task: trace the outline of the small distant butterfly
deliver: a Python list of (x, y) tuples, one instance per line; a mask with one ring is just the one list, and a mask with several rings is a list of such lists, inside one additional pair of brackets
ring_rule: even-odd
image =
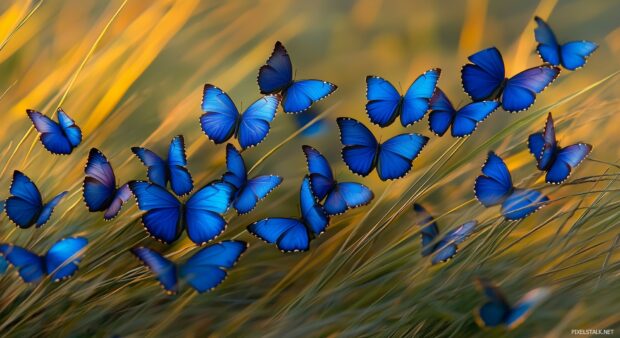
[(420, 219), (419, 224), (422, 228), (421, 230), (422, 240), (422, 257), (433, 255), (431, 262), (433, 265), (441, 262), (445, 262), (455, 256), (458, 250), (457, 245), (460, 244), (472, 234), (477, 224), (475, 220), (469, 221), (461, 225), (457, 228), (447, 233), (437, 242), (440, 232), (435, 220), (425, 208), (418, 204), (414, 204), (413, 207)]
[(185, 145), (183, 135), (178, 135), (172, 139), (169, 147), (168, 156), (165, 161), (159, 156), (150, 150), (142, 147), (132, 147), (131, 150), (141, 161), (147, 168), (147, 175), (150, 181), (163, 187), (166, 187), (169, 181), (173, 191), (179, 196), (185, 195), (191, 192), (193, 188), (193, 180), (187, 168), (187, 160), (185, 152)]
[(238, 141), (242, 149), (255, 146), (262, 142), (268, 134), (270, 130), (270, 124), (274, 119), (280, 99), (280, 95), (268, 95), (258, 99), (247, 108), (241, 115), (230, 97), (220, 89), (207, 83), (204, 87), (203, 96), (201, 107), (204, 113), (200, 118), (201, 127), (203, 131), (214, 143), (219, 144), (224, 143), (234, 136)]
[[(318, 137), (326, 133), (330, 129), (328, 123), (325, 119), (319, 119), (302, 131), (301, 135), (305, 137), (312, 138)], [(302, 128), (308, 124), (320, 114), (313, 109), (309, 109), (301, 113), (294, 115), (294, 119), (296, 123), (298, 128)]]
[(62, 199), (68, 192), (64, 191), (45, 204), (43, 203), (41, 195), (35, 184), (25, 175), (22, 172), (15, 170), (13, 174), (13, 179), (10, 188), (10, 192), (11, 196), (6, 200), (4, 208), (8, 218), (20, 228), (28, 228), (34, 225), (38, 228), (44, 225), (49, 219), (54, 209)]
[(525, 321), (536, 307), (546, 300), (551, 293), (550, 289), (543, 287), (532, 290), (526, 293), (513, 307), (508, 301), (498, 287), (488, 280), (479, 278), (477, 281), (477, 285), (480, 290), (487, 297), (487, 302), (475, 311), (475, 319), (479, 326), (484, 327), (491, 327), (504, 326), (510, 330), (515, 328)]
[(131, 192), (127, 183), (117, 188), (116, 179), (112, 168), (106, 157), (95, 147), (90, 150), (85, 170), (85, 176), (83, 184), (83, 198), (90, 212), (103, 211), (105, 220), (111, 220), (118, 214), (122, 206), (131, 196)]
[(232, 185), (236, 190), (232, 204), (239, 214), (244, 214), (249, 212), (255, 208), (258, 202), (264, 198), (282, 182), (282, 177), (275, 175), (268, 175), (258, 176), (248, 180), (246, 167), (243, 159), (240, 153), (231, 143), (227, 145), (226, 159), (228, 171), (223, 176), (222, 180)]
[(159, 253), (151, 249), (144, 247), (134, 247), (130, 251), (150, 269), (166, 292), (170, 294), (176, 294), (179, 290), (179, 281), (182, 280), (186, 282), (199, 293), (210, 291), (222, 283), (226, 278), (228, 274), (227, 270), (234, 266), (242, 254), (248, 248), (247, 243), (240, 241), (233, 241), (229, 240), (210, 245), (199, 250), (183, 264), (178, 265), (164, 257)]
[(382, 181), (397, 179), (403, 177), (411, 170), (413, 160), (419, 155), (421, 151), (428, 142), (429, 138), (419, 134), (402, 134), (395, 136), (380, 144), (368, 128), (357, 120), (350, 118), (341, 117), (336, 120), (340, 129), (340, 138), (343, 146), (342, 153), (343, 160), (352, 172), (363, 176), (367, 176), (376, 168), (379, 177)]
[(162, 242), (168, 244), (178, 239), (181, 233), (185, 229), (191, 241), (198, 245), (209, 242), (221, 234), (226, 228), (226, 221), (222, 216), (228, 209), (234, 195), (235, 189), (232, 185), (224, 182), (216, 181), (210, 183), (193, 193), (185, 203), (180, 201), (163, 187), (144, 181), (130, 181), (129, 186), (138, 203), (139, 209), (147, 212), (142, 215), (142, 222), (149, 235)]
[(510, 173), (503, 160), (493, 152), (489, 152), (488, 157), (482, 169), (482, 174), (476, 178), (474, 188), (476, 198), (486, 207), (501, 204), (501, 212), (504, 217), (509, 220), (519, 220), (526, 217), (539, 209), (550, 199), (537, 190), (516, 188), (513, 185)]
[(354, 182), (338, 182), (334, 179), (332, 170), (327, 160), (319, 151), (312, 147), (305, 145), (302, 147), (307, 160), (311, 188), (314, 195), (319, 202), (325, 200), (323, 207), (328, 215), (336, 215), (341, 214), (350, 209), (369, 204), (375, 196), (369, 188), (362, 184)]
[(539, 17), (534, 17), (538, 27), (535, 30), (535, 38), (538, 43), (537, 52), (543, 61), (553, 66), (560, 66), (572, 71), (582, 67), (586, 64), (588, 57), (599, 47), (596, 43), (584, 40), (578, 41), (573, 41), (560, 45), (549, 25)]
[(0, 254), (12, 265), (17, 268), (20, 276), (25, 283), (35, 283), (41, 281), (44, 277), (49, 275), (53, 281), (59, 281), (71, 277), (78, 269), (78, 265), (82, 258), (85, 248), (88, 243), (87, 239), (83, 237), (72, 237), (63, 239), (53, 245), (44, 256), (39, 256), (24, 248), (10, 244), (0, 244)]
[(528, 141), (529, 150), (536, 159), (538, 169), (546, 172), (546, 183), (561, 184), (569, 177), (573, 169), (577, 167), (588, 155), (592, 149), (591, 145), (583, 143), (574, 144), (563, 148), (558, 145), (556, 140), (553, 121), (551, 113), (549, 113), (547, 118), (546, 125), (542, 133), (535, 133), (530, 135)]
[(305, 176), (300, 189), (300, 200), (301, 218), (268, 218), (255, 222), (247, 227), (248, 231), (269, 244), (274, 244), (283, 252), (295, 252), (308, 250), (311, 239), (324, 232), (329, 222), (329, 218), (313, 194), (310, 185), (310, 179)]
[(493, 112), (500, 106), (499, 102), (495, 101), (482, 101), (470, 103), (457, 110), (454, 107), (441, 89), (437, 88), (430, 102), (429, 126), (431, 131), (439, 136), (443, 136), (448, 129), (452, 126), (451, 135), (454, 137), (464, 137), (472, 134), (476, 129), (478, 124), (486, 119)]
[(270, 94), (281, 93), (282, 97), (282, 106), (285, 113), (299, 113), (308, 109), (316, 102), (323, 99), (328, 96), (338, 88), (335, 84), (320, 80), (294, 80), (291, 60), (284, 46), (278, 41), (276, 43), (272, 54), (264, 65), (259, 69), (258, 78), (258, 84), (262, 94)]
[(429, 108), (429, 101), (433, 95), (441, 72), (439, 68), (435, 68), (427, 71), (418, 77), (411, 85), (405, 94), (401, 95), (393, 85), (381, 77), (375, 76), (367, 76), (366, 80), (367, 86), (366, 96), (368, 101), (366, 105), (366, 110), (371, 122), (385, 128), (393, 123), (396, 118), (400, 115), (401, 124), (406, 127), (422, 119)]
[(559, 68), (548, 65), (543, 65), (525, 70), (510, 78), (505, 77), (504, 61), (500, 53), (496, 48), (492, 47), (475, 53), (468, 58), (472, 63), (466, 64), (461, 71), (462, 84), (465, 91), (474, 101), (481, 101), (487, 99), (497, 99), (501, 101), (502, 108), (509, 112), (517, 112), (526, 110), (534, 104), (537, 94), (541, 92), (556, 79), (560, 72)]
[(45, 148), (53, 154), (69, 154), (82, 142), (82, 134), (81, 130), (75, 123), (60, 107), (57, 111), (58, 119), (58, 123), (48, 117), (35, 110), (27, 110), (27, 114), (32, 121), (35, 127), (40, 134), (40, 140)]

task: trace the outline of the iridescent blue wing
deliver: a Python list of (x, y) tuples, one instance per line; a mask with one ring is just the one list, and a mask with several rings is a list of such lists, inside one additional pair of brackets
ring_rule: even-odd
[(257, 145), (263, 141), (270, 131), (270, 124), (274, 119), (280, 99), (280, 95), (267, 95), (257, 100), (245, 110), (240, 119), (237, 136), (240, 145), (243, 149)]
[(262, 94), (270, 94), (279, 92), (288, 87), (291, 83), (293, 79), (292, 66), (290, 58), (285, 48), (280, 41), (277, 41), (271, 55), (264, 65), (259, 69), (258, 80), (258, 84)]
[[(549, 113), (544, 129), (541, 135), (542, 136), (543, 144), (541, 151), (539, 155), (540, 160), (538, 161), (537, 165), (540, 170), (545, 170), (549, 168), (552, 164), (557, 153), (558, 149), (555, 132), (554, 125), (551, 113)], [(536, 143), (536, 140), (533, 141)]]
[(441, 69), (435, 68), (427, 71), (418, 77), (409, 88), (403, 97), (400, 120), (402, 125), (406, 127), (422, 119), (430, 107), (430, 100), (435, 90), (441, 71)]
[(327, 160), (319, 151), (312, 147), (307, 145), (303, 145), (302, 148), (306, 158), (312, 191), (319, 201), (323, 200), (327, 195), (335, 186), (336, 182), (334, 179), (332, 170)]
[(445, 234), (443, 238), (439, 241), (435, 247), (435, 252), (431, 260), (432, 264), (437, 264), (441, 262), (445, 262), (452, 258), (458, 251), (457, 245), (461, 243), (474, 232), (477, 222), (478, 221), (470, 221), (463, 224), (457, 228)]
[(246, 251), (247, 247), (247, 243), (240, 241), (222, 241), (222, 242), (211, 245), (201, 249), (196, 253), (184, 264), (180, 266), (179, 271), (181, 278), (187, 281), (194, 289), (200, 293), (212, 290), (224, 281), (227, 276), (227, 270), (233, 267), (240, 257), (242, 253)]
[(549, 200), (547, 196), (536, 190), (524, 189), (515, 189), (506, 199), (502, 204), (501, 212), (504, 217), (509, 220), (519, 220), (525, 218), (539, 209)]
[(378, 148), (379, 146), (374, 136), (366, 126), (354, 119), (339, 117), (337, 121), (340, 131), (340, 139), (343, 146), (342, 153), (342, 158), (351, 171), (362, 176), (366, 176), (374, 169), (377, 159)]
[(82, 134), (81, 130), (75, 123), (60, 107), (57, 111), (59, 123), (66, 137), (71, 145), (75, 148), (81, 143), (82, 139)]
[(411, 170), (413, 160), (419, 155), (421, 151), (428, 142), (429, 138), (419, 134), (401, 134), (389, 139), (380, 145), (377, 163), (377, 172), (381, 180), (391, 180), (400, 178), (404, 176)]
[(124, 184), (116, 190), (114, 197), (108, 207), (104, 213), (104, 219), (109, 220), (113, 219), (119, 213), (122, 206), (131, 196), (131, 191), (128, 184)]
[(250, 233), (269, 244), (275, 244), (282, 252), (288, 252), (307, 251), (309, 248), (310, 238), (310, 234), (305, 225), (300, 220), (291, 218), (267, 218), (250, 224), (247, 228)]
[(187, 168), (187, 161), (185, 151), (185, 145), (183, 135), (178, 135), (172, 139), (169, 149), (167, 163), (169, 172), (168, 176), (170, 180), (172, 190), (179, 196), (185, 195), (191, 192), (193, 188), (193, 180)]
[(423, 257), (427, 256), (431, 254), (435, 251), (436, 244), (431, 244), (435, 242), (438, 237), (439, 233), (439, 229), (434, 219), (430, 213), (421, 205), (416, 203), (412, 206), (417, 215), (417, 222), (421, 229), (420, 231), (422, 240), (422, 255)]
[(205, 84), (203, 91), (203, 97), (201, 107), (204, 113), (200, 118), (201, 128), (208, 138), (217, 144), (225, 142), (236, 132), (239, 118), (239, 113), (236, 107), (228, 95), (220, 89), (210, 84)]
[(589, 41), (582, 40), (584, 41), (575, 41), (569, 42), (561, 46), (560, 53), (562, 62), (562, 66), (567, 69), (572, 71), (582, 67), (586, 64), (588, 57), (599, 47), (596, 43)]
[(71, 277), (78, 269), (78, 265), (81, 260), (84, 253), (84, 249), (88, 243), (87, 239), (83, 237), (73, 237), (60, 240), (52, 246), (44, 257), (46, 269), (46, 272), (53, 281), (59, 281)]
[(170, 243), (175, 241), (180, 235), (183, 229), (181, 221), (181, 204), (174, 195), (168, 192), (165, 188), (158, 185), (142, 181), (131, 181), (128, 186), (136, 199), (140, 210), (147, 211), (142, 216), (142, 221), (148, 233), (156, 239), (165, 243)]
[(130, 250), (142, 263), (152, 271), (156, 278), (167, 293), (174, 294), (178, 292), (178, 282), (177, 269), (176, 265), (155, 251), (145, 247), (135, 247)]
[(579, 143), (560, 149), (557, 153), (554, 160), (549, 169), (546, 175), (546, 183), (561, 184), (569, 177), (573, 169), (577, 167), (588, 155), (592, 151), (592, 146), (588, 144)]
[(168, 167), (165, 161), (156, 154), (150, 150), (145, 148), (139, 147), (132, 147), (131, 150), (140, 160), (147, 168), (147, 174), (149, 181), (153, 183), (161, 186), (166, 187), (169, 179), (168, 174)]
[(521, 72), (506, 81), (501, 97), (501, 100), (503, 109), (509, 112), (517, 112), (527, 110), (530, 106), (534, 104), (537, 94), (541, 92), (550, 84), (555, 80), (560, 73), (560, 69), (549, 65), (543, 65), (537, 67), (531, 68)]
[(25, 283), (35, 283), (44, 278), (46, 272), (45, 267), (45, 263), (41, 257), (21, 247), (8, 244), (2, 244), (0, 247), (0, 254), (13, 266), (18, 269), (18, 273)]
[(366, 104), (366, 111), (372, 123), (385, 127), (393, 123), (393, 122), (399, 114), (401, 110), (402, 97), (393, 85), (383, 78), (376, 76), (366, 76), (366, 82), (367, 86), (366, 93), (366, 97), (368, 101)]
[(48, 221), (52, 214), (54, 209), (58, 204), (64, 197), (68, 192), (64, 191), (59, 194), (43, 206), (39, 215), (35, 223), (37, 228), (42, 227)]
[(40, 140), (45, 148), (53, 154), (70, 154), (75, 146), (71, 142), (65, 134), (61, 126), (48, 117), (43, 115), (39, 112), (32, 110), (27, 110), (27, 114), (32, 121), (35, 127), (40, 134)]
[(513, 307), (505, 319), (505, 325), (509, 330), (515, 328), (526, 320), (535, 308), (539, 306), (542, 302), (548, 298), (551, 293), (550, 289), (542, 287), (532, 290), (525, 294)]
[(439, 136), (443, 136), (453, 123), (456, 111), (454, 107), (442, 90), (438, 86), (430, 101), (430, 107), (431, 111), (429, 114), (429, 127), (432, 132)]
[(539, 55), (543, 61), (551, 65), (555, 66), (559, 66), (561, 62), (560, 47), (555, 36), (553, 32), (547, 23), (536, 15), (535, 20), (537, 24), (537, 28), (535, 30), (535, 38), (538, 43), (536, 48)]
[(228, 209), (232, 201), (236, 189), (231, 185), (225, 182), (220, 181), (216, 181), (208, 184), (193, 194), (185, 204), (185, 222), (188, 235), (191, 240), (199, 246), (212, 240), (221, 234), (225, 229), (226, 225), (226, 221), (222, 216)]
[(341, 214), (350, 209), (369, 204), (374, 197), (373, 192), (366, 186), (362, 184), (354, 182), (340, 182), (335, 185), (334, 189), (330, 191), (325, 200), (324, 207), (325, 210), (328, 215), (336, 215)]
[(5, 201), (5, 211), (10, 220), (18, 226), (22, 228), (27, 228), (33, 225), (39, 217), (43, 208), (42, 199), (39, 191), (34, 183), (29, 178), (19, 171), (15, 170), (13, 174), (13, 179), (10, 188), (10, 192), (11, 196)]
[(471, 103), (463, 107), (457, 111), (454, 120), (451, 133), (453, 137), (464, 137), (473, 133), (476, 129), (479, 123), (485, 120), (493, 112), (500, 106), (499, 102), (495, 101), (481, 101)]
[(309, 79), (311, 80), (305, 80), (295, 81), (282, 92), (282, 105), (284, 113), (300, 113), (310, 108), (314, 103), (323, 99), (328, 96), (336, 90), (337, 86), (331, 83), (321, 80)]
[(259, 176), (249, 180), (247, 182), (237, 193), (233, 203), (233, 206), (239, 214), (243, 214), (248, 213), (254, 209), (259, 201), (263, 199), (283, 181), (282, 177), (275, 175), (266, 175), (262, 176)]
[(313, 195), (309, 178), (306, 176), (302, 182), (300, 189), (300, 206), (302, 218), (309, 232), (310, 232), (314, 235), (318, 235), (324, 232), (329, 223), (329, 218), (322, 207), (318, 202), (315, 196)]
[(511, 310), (510, 306), (503, 294), (494, 284), (487, 280), (479, 278), (477, 281), (477, 285), (480, 291), (485, 294), (488, 301), (484, 304), (475, 312), (476, 316), (476, 322), (483, 327), (495, 327), (501, 325), (503, 325)]
[(478, 52), (468, 57), (471, 63), (464, 65), (461, 71), (461, 78), (464, 91), (475, 101), (480, 101), (491, 97), (501, 86), (505, 76), (504, 62), (500, 53), (495, 47), (492, 47)]
[(106, 157), (95, 147), (90, 150), (85, 170), (85, 176), (83, 184), (83, 198), (90, 212), (101, 211), (107, 210), (110, 206), (116, 195), (116, 179), (112, 168)]
[(239, 189), (244, 186), (247, 181), (247, 172), (245, 164), (243, 159), (240, 153), (232, 144), (228, 144), (226, 150), (226, 158), (227, 172), (223, 175), (222, 180), (232, 185), (237, 189)]
[(482, 169), (482, 174), (476, 178), (474, 188), (476, 197), (484, 206), (489, 207), (504, 202), (513, 190), (513, 186), (511, 176), (509, 171), (503, 160), (493, 152), (489, 152), (487, 159)]

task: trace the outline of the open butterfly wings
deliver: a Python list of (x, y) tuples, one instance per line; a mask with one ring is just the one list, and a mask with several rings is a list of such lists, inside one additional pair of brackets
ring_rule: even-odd
[(369, 188), (362, 184), (355, 182), (335, 182), (332, 170), (326, 158), (317, 150), (305, 144), (302, 148), (305, 154), (309, 173), (309, 177), (311, 189), (318, 201), (325, 201), (323, 206), (326, 213), (331, 216), (341, 214), (350, 209), (365, 205), (371, 202), (374, 197), (373, 193)]
[(4, 209), (9, 219), (15, 224), (21, 228), (28, 228), (34, 225), (38, 228), (44, 225), (49, 219), (55, 207), (67, 193), (66, 191), (59, 194), (47, 203), (43, 204), (41, 195), (37, 187), (29, 178), (19, 171), (15, 170), (13, 174), (13, 179), (10, 188), (10, 192), (11, 196), (5, 201)]
[(367, 76), (366, 81), (367, 85), (366, 94), (367, 99), (366, 110), (371, 122), (380, 126), (385, 127), (391, 124), (400, 115), (401, 124), (406, 127), (422, 119), (429, 108), (429, 101), (433, 95), (441, 70), (437, 68), (427, 71), (418, 77), (411, 85), (403, 97), (391, 83), (378, 76)]
[(543, 61), (554, 66), (560, 66), (572, 71), (583, 67), (586, 63), (588, 57), (599, 47), (596, 43), (584, 40), (578, 41), (573, 41), (560, 45), (549, 25), (539, 17), (534, 17), (538, 27), (535, 30), (535, 38), (538, 43), (536, 50)]
[(486, 101), (472, 102), (457, 110), (454, 107), (447, 97), (440, 88), (437, 88), (433, 96), (430, 101), (429, 127), (432, 132), (439, 136), (443, 136), (447, 130), (451, 127), (451, 133), (453, 137), (464, 137), (472, 134), (476, 129), (479, 123), (483, 121), (501, 105), (496, 101)]
[(284, 46), (278, 41), (275, 45), (272, 53), (264, 66), (260, 67), (257, 80), (262, 94), (270, 94), (281, 93), (282, 97), (282, 106), (285, 113), (300, 113), (310, 108), (314, 103), (323, 99), (328, 96), (336, 90), (337, 86), (331, 83), (320, 80), (305, 80), (293, 81), (293, 75), (292, 64), (289, 56)]
[(75, 123), (60, 107), (57, 112), (58, 118), (58, 123), (37, 111), (31, 110), (27, 110), (27, 114), (32, 121), (35, 127), (40, 134), (40, 140), (47, 150), (54, 154), (66, 155), (71, 153), (82, 141), (82, 134), (81, 130)]
[(85, 176), (83, 184), (83, 198), (90, 212), (104, 212), (104, 220), (111, 220), (119, 213), (122, 206), (131, 196), (131, 192), (127, 183), (117, 188), (115, 175), (109, 162), (102, 152), (95, 148), (90, 150), (85, 170)]

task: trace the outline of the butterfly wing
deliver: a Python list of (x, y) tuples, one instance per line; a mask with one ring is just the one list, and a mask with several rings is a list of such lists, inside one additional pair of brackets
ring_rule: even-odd
[(43, 208), (41, 196), (39, 191), (34, 183), (29, 178), (19, 171), (15, 170), (13, 175), (13, 179), (10, 188), (10, 192), (11, 196), (5, 201), (5, 211), (10, 220), (18, 226), (22, 228), (27, 228), (33, 225), (39, 217)]
[(521, 72), (506, 81), (501, 100), (503, 109), (509, 112), (517, 112), (526, 110), (535, 103), (536, 95), (541, 92), (550, 84), (555, 80), (560, 73), (560, 69), (549, 65), (543, 65), (537, 67), (531, 68)]
[(399, 92), (395, 89), (393, 85), (383, 78), (376, 76), (366, 76), (366, 82), (367, 86), (366, 93), (366, 97), (368, 101), (366, 104), (366, 111), (372, 123), (385, 127), (393, 123), (400, 112), (402, 98)]
[(535, 20), (537, 24), (537, 28), (535, 30), (535, 38), (538, 43), (537, 48), (537, 52), (543, 61), (551, 65), (555, 66), (559, 66), (561, 62), (560, 51), (560, 47), (555, 36), (553, 32), (547, 23), (536, 15)]
[(495, 327), (504, 324), (511, 310), (510, 306), (503, 294), (494, 284), (487, 280), (479, 278), (477, 281), (477, 285), (479, 289), (487, 297), (487, 302), (484, 304), (475, 312), (476, 316), (476, 322), (483, 327)]
[(309, 248), (310, 234), (303, 223), (299, 220), (290, 218), (267, 218), (250, 224), (247, 228), (250, 233), (269, 244), (275, 244), (282, 252), (288, 252), (307, 251)]
[(340, 117), (337, 121), (340, 131), (340, 139), (343, 146), (342, 153), (342, 158), (351, 171), (362, 176), (366, 176), (374, 169), (377, 156), (378, 144), (375, 137), (366, 126), (354, 119)]
[(270, 94), (279, 92), (289, 86), (293, 79), (292, 66), (290, 58), (285, 48), (280, 41), (277, 41), (274, 47), (274, 49), (266, 64), (259, 69), (258, 80), (259, 87), (262, 94)]
[(300, 113), (310, 108), (314, 103), (323, 99), (328, 96), (336, 90), (337, 86), (331, 83), (321, 80), (311, 79), (309, 80), (305, 80), (295, 81), (282, 92), (282, 105), (284, 113)]
[(166, 187), (169, 179), (168, 172), (168, 167), (165, 161), (156, 154), (150, 150), (145, 148), (139, 147), (132, 147), (131, 150), (140, 160), (147, 168), (147, 174), (149, 181), (162, 187)]
[(441, 262), (445, 262), (452, 258), (458, 251), (457, 245), (461, 243), (474, 232), (477, 222), (474, 220), (465, 223), (453, 230), (447, 233), (437, 244), (435, 248), (435, 253), (431, 261), (433, 265)]
[(82, 139), (82, 134), (81, 130), (75, 123), (60, 107), (57, 111), (59, 123), (65, 135), (69, 142), (73, 147), (77, 147), (81, 143)]
[(451, 133), (453, 137), (464, 137), (472, 134), (476, 129), (479, 123), (483, 121), (500, 106), (499, 102), (495, 101), (481, 101), (471, 103), (458, 110), (455, 115)]
[(330, 165), (326, 158), (317, 150), (311, 146), (303, 145), (302, 148), (306, 158), (309, 174), (311, 187), (314, 194), (319, 201), (323, 200), (328, 193), (334, 188), (336, 183), (334, 179), (332, 170)]
[(461, 71), (461, 77), (463, 89), (474, 101), (480, 101), (491, 97), (499, 88), (504, 80), (505, 74), (504, 62), (500, 52), (494, 47), (477, 52), (467, 58), (473, 63), (466, 64)]
[(209, 246), (202, 249), (195, 254), (184, 264), (180, 266), (179, 271), (180, 276), (188, 282), (194, 289), (200, 293), (212, 290), (224, 281), (227, 276), (227, 270), (234, 266), (242, 254), (248, 248), (247, 243), (240, 241), (224, 241)]
[(114, 197), (104, 213), (104, 219), (109, 220), (113, 219), (119, 213), (122, 206), (131, 196), (131, 191), (128, 184), (124, 184), (116, 190)]
[(501, 212), (504, 217), (509, 220), (519, 220), (524, 218), (541, 208), (550, 199), (537, 190), (525, 189), (515, 189), (506, 199), (502, 204)]
[(589, 154), (592, 149), (592, 145), (580, 143), (563, 148), (558, 151), (554, 161), (550, 167), (546, 175), (546, 183), (561, 184), (569, 177), (573, 169), (577, 167)]
[(257, 145), (263, 141), (270, 131), (270, 124), (274, 119), (280, 99), (280, 95), (268, 95), (257, 100), (247, 108), (240, 118), (238, 133), (237, 137), (240, 145), (243, 149)]
[(116, 191), (116, 179), (112, 168), (109, 162), (102, 152), (95, 148), (91, 148), (85, 168), (85, 177), (83, 185), (83, 198), (90, 212), (99, 211), (103, 211), (107, 209), (114, 198)]
[(165, 243), (170, 243), (175, 241), (180, 235), (183, 229), (180, 218), (181, 214), (181, 203), (170, 193), (164, 188), (158, 185), (142, 181), (130, 181), (128, 186), (136, 199), (140, 210), (147, 211), (142, 216), (142, 222), (147, 232), (156, 239)]
[(418, 77), (409, 88), (403, 97), (401, 116), (400, 115), (401, 124), (406, 127), (422, 119), (430, 107), (430, 100), (435, 90), (441, 71), (440, 69), (436, 68), (427, 71)]
[(482, 168), (482, 174), (476, 178), (474, 188), (475, 196), (484, 206), (489, 207), (504, 202), (513, 190), (512, 179), (507, 167), (502, 159), (493, 152), (489, 152), (487, 159)]
[(400, 178), (404, 176), (411, 170), (413, 160), (419, 155), (421, 151), (428, 142), (429, 138), (419, 134), (402, 134), (391, 138), (382, 144), (379, 151), (377, 163), (377, 172), (381, 180), (391, 180)]
[(265, 175), (256, 177), (250, 180), (239, 190), (233, 203), (233, 206), (239, 214), (244, 214), (248, 213), (254, 209), (259, 201), (263, 199), (277, 187), (279, 186), (283, 179), (279, 176), (275, 175)]
[(300, 189), (300, 206), (302, 218), (306, 226), (311, 233), (315, 235), (318, 235), (324, 232), (329, 223), (329, 218), (322, 207), (318, 202), (315, 196), (313, 195), (309, 178), (306, 176), (302, 182)]
[(432, 132), (439, 136), (443, 136), (453, 122), (456, 111), (454, 107), (442, 90), (438, 86), (429, 103), (431, 111), (429, 114), (429, 127)]
[(35, 283), (41, 280), (45, 275), (45, 263), (41, 257), (21, 247), (8, 244), (2, 244), (0, 247), (0, 254), (13, 266), (18, 269), (18, 272), (23, 281), (27, 283)]
[(63, 131), (62, 127), (48, 117), (43, 115), (39, 112), (32, 110), (27, 110), (27, 114), (32, 121), (35, 127), (40, 134), (40, 140), (45, 148), (53, 154), (70, 154), (74, 147)]
[(54, 209), (58, 204), (64, 197), (68, 192), (64, 191), (57, 195), (52, 200), (45, 204), (41, 210), (41, 212), (35, 223), (37, 228), (42, 227), (48, 221), (52, 214)]
[(139, 260), (155, 274), (156, 278), (167, 293), (174, 294), (178, 292), (177, 266), (157, 252), (145, 247), (135, 247), (130, 250)]
[(47, 273), (53, 281), (59, 281), (71, 277), (78, 269), (78, 265), (82, 258), (84, 249), (88, 243), (87, 239), (83, 237), (72, 237), (60, 240), (52, 246), (45, 256), (45, 264)]
[(422, 255), (423, 257), (427, 256), (431, 254), (435, 251), (435, 245), (431, 245), (437, 238), (439, 234), (439, 229), (433, 217), (422, 205), (415, 203), (413, 206), (414, 211), (416, 212), (417, 218), (417, 222), (421, 227), (420, 231), (422, 240)]
[(222, 216), (228, 209), (232, 201), (236, 189), (231, 185), (227, 183), (219, 181), (215, 181), (208, 184), (193, 194), (185, 204), (185, 222), (189, 238), (199, 246), (212, 240), (221, 234), (225, 229), (226, 225), (226, 221)]
[(217, 144), (227, 141), (236, 131), (239, 118), (239, 113), (236, 107), (228, 95), (220, 89), (210, 84), (205, 84), (203, 91), (203, 97), (201, 107), (204, 113), (200, 118), (201, 128), (208, 138)]
[(228, 144), (226, 150), (226, 158), (227, 172), (222, 176), (223, 181), (228, 183), (235, 187), (236, 189), (240, 189), (247, 181), (247, 170), (243, 159), (239, 151), (232, 144)]
[(172, 190), (179, 196), (185, 195), (191, 192), (193, 188), (193, 180), (187, 168), (187, 160), (185, 150), (185, 143), (182, 135), (178, 135), (172, 139), (169, 149), (167, 163), (168, 164), (169, 176)]
[(373, 192), (366, 186), (362, 184), (354, 182), (340, 182), (335, 185), (334, 189), (329, 192), (325, 201), (324, 206), (326, 213), (331, 216), (341, 214), (350, 209), (356, 208), (370, 203), (374, 197)]
[(551, 293), (550, 289), (544, 287), (532, 290), (525, 294), (513, 307), (505, 320), (505, 324), (509, 330), (515, 328), (526, 320), (532, 312), (538, 306), (549, 297)]
[(569, 42), (561, 46), (560, 51), (561, 58), (562, 62), (562, 66), (567, 69), (572, 71), (582, 67), (586, 64), (588, 57), (599, 47), (596, 43), (589, 41), (584, 40), (580, 41), (575, 41)]

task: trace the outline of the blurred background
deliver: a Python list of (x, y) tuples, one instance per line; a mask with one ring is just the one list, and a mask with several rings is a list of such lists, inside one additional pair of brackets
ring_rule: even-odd
[[(59, 238), (82, 233), (92, 242), (78, 274), (67, 283), (26, 286), (12, 274), (0, 275), (0, 331), (8, 335), (83, 336), (140, 335), (222, 336), (483, 336), (491, 333), (477, 328), (470, 313), (484, 301), (470, 281), (480, 274), (499, 282), (512, 302), (532, 288), (549, 284), (555, 295), (511, 336), (564, 336), (573, 328), (620, 328), (617, 238), (619, 146), (618, 81), (612, 75), (619, 70), (620, 50), (619, 1), (578, 1), (529, 0), (509, 2), (479, 0), (457, 1), (200, 1), (196, 0), (114, 1), (5, 1), (0, 4), (0, 110), (4, 119), (0, 125), (0, 191), (7, 196), (13, 170), (21, 170), (38, 184), (45, 199), (65, 189), (71, 192), (43, 229), (16, 230), (3, 216), (0, 241), (14, 243), (42, 253)], [(188, 259), (195, 247), (185, 239), (168, 248), (147, 237), (139, 222), (140, 213), (132, 200), (113, 222), (103, 222), (100, 214), (89, 214), (81, 199), (83, 169), (89, 149), (97, 146), (113, 164), (119, 183), (145, 177), (145, 169), (129, 149), (140, 144), (164, 155), (173, 135), (185, 135), (190, 170), (199, 186), (219, 177), (225, 171), (224, 148), (210, 143), (198, 125), (202, 86), (208, 82), (225, 90), (241, 110), (260, 96), (255, 76), (279, 39), (290, 52), (296, 79), (317, 78), (338, 84), (338, 91), (298, 117), (279, 112), (264, 143), (243, 153), (248, 167), (260, 161), (253, 174), (279, 174), (286, 180), (248, 216), (229, 215), (230, 227), (220, 239), (236, 238), (250, 241), (251, 247), (223, 285), (210, 294), (198, 295), (188, 289), (175, 297), (163, 295), (152, 275), (126, 251), (135, 244), (161, 249), (174, 261)], [(380, 181), (374, 173), (362, 181), (375, 191), (374, 204), (334, 218), (328, 232), (313, 242), (310, 253), (286, 256), (245, 233), (245, 225), (267, 216), (296, 216), (299, 185), (306, 170), (301, 144), (311, 144), (330, 160), (338, 180), (363, 180), (351, 174), (341, 160), (336, 116), (355, 117), (384, 139), (406, 130), (396, 124), (384, 129), (372, 126), (365, 114), (365, 76), (379, 75), (406, 90), (414, 79), (429, 68), (441, 67), (440, 86), (456, 106), (468, 103), (460, 84), (460, 69), (471, 53), (494, 45), (502, 52), (508, 76), (542, 63), (535, 52), (534, 15), (547, 19), (561, 43), (585, 38), (600, 45), (583, 70), (563, 72), (528, 111), (512, 115), (498, 109), (468, 140), (433, 137), (407, 177), (394, 183)], [(501, 222), (497, 208), (486, 209), (473, 200), (472, 184), (489, 150), (498, 151), (510, 166), (515, 184), (540, 187), (557, 202), (519, 223)], [(585, 161), (565, 187), (547, 186), (526, 149), (527, 135), (542, 129), (548, 110), (553, 110), (559, 142), (565, 145), (581, 141), (594, 145), (590, 161)], [(482, 225), (455, 260), (436, 268), (419, 256), (419, 234), (410, 207), (413, 201), (426, 205), (438, 218), (443, 231), (475, 217)], [(85, 140), (71, 156), (53, 156), (42, 147), (24, 111), (32, 108), (51, 116), (60, 105), (83, 129)], [(426, 119), (407, 129), (431, 136)], [(300, 134), (299, 127), (319, 115), (325, 119)]]

